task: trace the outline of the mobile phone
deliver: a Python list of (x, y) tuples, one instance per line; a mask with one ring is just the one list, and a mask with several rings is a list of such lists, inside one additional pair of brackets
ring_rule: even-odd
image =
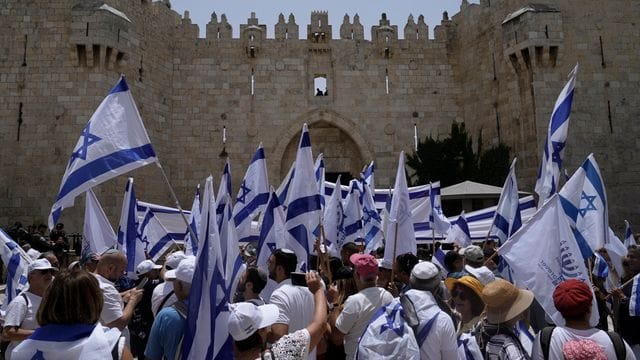
[(144, 277), (136, 287), (136, 289), (140, 290), (141, 288), (142, 290), (148, 281), (148, 278), (146, 277)]
[(307, 287), (306, 277), (305, 273), (296, 272), (292, 272), (291, 275), (291, 281), (292, 285), (299, 286)]

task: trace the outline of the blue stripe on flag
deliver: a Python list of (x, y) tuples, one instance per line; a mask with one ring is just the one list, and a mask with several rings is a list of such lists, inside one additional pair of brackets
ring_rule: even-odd
[(260, 206), (267, 203), (269, 199), (269, 193), (261, 193), (256, 196), (243, 208), (238, 212), (234, 218), (234, 223), (239, 224), (242, 222), (250, 215)]
[(508, 220), (504, 218), (501, 214), (496, 213), (495, 215), (494, 224), (493, 222), (494, 227), (498, 229), (504, 233), (508, 238), (509, 232), (509, 224)]
[(315, 211), (320, 210), (320, 194), (315, 194), (309, 196), (298, 198), (290, 202), (287, 211), (286, 220), (288, 221), (295, 218), (300, 215), (306, 213)]
[(574, 90), (572, 89), (554, 111), (552, 116), (550, 133), (553, 134), (559, 127), (563, 125), (565, 121), (569, 118), (571, 110), (572, 101)]
[(606, 210), (607, 203), (606, 205), (606, 199), (604, 191), (604, 187), (600, 177), (592, 162), (590, 161), (586, 161), (582, 166), (585, 172), (587, 177), (597, 192)]
[(174, 240), (172, 236), (168, 234), (163, 237), (148, 251), (148, 256), (153, 257), (160, 251), (170, 242)]
[(121, 77), (118, 83), (112, 88), (108, 94), (109, 95), (111, 95), (120, 92), (124, 92), (129, 91), (129, 88), (124, 76), (121, 76)]
[(68, 176), (55, 201), (57, 201), (64, 197), (70, 192), (91, 179), (96, 178), (105, 173), (134, 162), (157, 156), (156, 155), (150, 143), (143, 146), (131, 149), (127, 149), (118, 151), (97, 159), (81, 167)]
[(640, 287), (639, 285), (640, 275), (636, 275), (633, 280), (631, 296), (629, 300), (629, 316), (640, 316)]

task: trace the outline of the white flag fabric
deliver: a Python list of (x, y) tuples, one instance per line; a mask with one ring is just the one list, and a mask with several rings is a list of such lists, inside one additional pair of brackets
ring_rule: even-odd
[(391, 265), (395, 262), (394, 255), (397, 256), (406, 253), (416, 254), (417, 248), (411, 215), (411, 210), (409, 202), (409, 195), (405, 170), (405, 155), (403, 150), (399, 157), (398, 166), (389, 215), (389, 222), (387, 226), (385, 236), (386, 242), (384, 256), (384, 260)]
[(345, 200), (344, 207), (344, 232), (345, 238), (343, 244), (348, 242), (359, 243), (363, 237), (362, 234), (362, 211), (360, 187), (357, 180), (354, 179), (350, 181), (350, 190), (349, 194)]
[(2, 304), (2, 310), (5, 310), (8, 304), (24, 289), (27, 282), (27, 272), (28, 266), (32, 261), (31, 259), (22, 249), (7, 233), (0, 229), (0, 256), (7, 269), (7, 280), (4, 300)]
[[(230, 165), (229, 160), (227, 157), (221, 178), (217, 194), (216, 201), (216, 215), (218, 226), (218, 231), (221, 230), (224, 207), (227, 201), (232, 198), (232, 179), (230, 173)], [(223, 259), (225, 250), (223, 246)], [(225, 196), (226, 193), (229, 196)]]
[(443, 213), (440, 198), (440, 187), (434, 187), (430, 184), (429, 196), (430, 202), (429, 223), (432, 229), (434, 229), (436, 233), (445, 234), (449, 231), (451, 225), (449, 221)]
[(434, 253), (432, 257), (431, 262), (437, 266), (440, 270), (440, 273), (443, 280), (447, 277), (449, 270), (445, 265), (445, 257), (447, 252), (443, 251), (441, 248), (437, 248)]
[(238, 275), (243, 262), (239, 250), (239, 242), (236, 227), (233, 218), (233, 214), (231, 204), (231, 200), (228, 194), (223, 195), (228, 197), (225, 202), (225, 206), (223, 214), (221, 231), (220, 232), (220, 243), (225, 244), (226, 252), (223, 252), (224, 258), (223, 257), (225, 284), (228, 299), (232, 299), (232, 295), (235, 291), (235, 286), (239, 279)]
[(500, 246), (513, 234), (522, 226), (522, 220), (521, 218), (518, 189), (515, 169), (517, 158), (514, 158), (500, 195), (500, 197), (489, 234), (489, 239), (495, 239)]
[[(556, 325), (564, 326), (565, 322), (562, 316), (554, 306), (552, 294), (558, 284), (569, 279), (576, 279), (586, 282), (591, 289), (588, 271), (585, 266), (578, 244), (572, 234), (565, 215), (561, 208), (558, 195), (554, 195), (539, 209), (537, 213), (498, 250), (498, 254), (506, 260), (511, 268), (513, 277), (518, 286), (531, 290), (540, 304)], [(594, 326), (597, 322), (598, 313), (595, 300), (593, 301), (592, 322)]]
[[(579, 245), (587, 243), (591, 251), (595, 251), (603, 247), (609, 242), (608, 235), (608, 206), (606, 192), (599, 168), (594, 156), (590, 154), (581, 166), (576, 171), (559, 192), (561, 203)], [(581, 250), (585, 258), (590, 255), (589, 249), (582, 245)]]
[(270, 194), (265, 155), (262, 143), (260, 143), (248, 167), (244, 178), (240, 186), (233, 209), (233, 213), (234, 221), (237, 227), (238, 237), (241, 242), (248, 242), (256, 239), (252, 234), (251, 224), (253, 219), (260, 213), (264, 211)]
[(322, 216), (324, 213), (325, 200), (324, 196), (325, 182), (325, 170), (324, 157), (322, 152), (316, 159), (314, 166), (315, 171), (315, 175), (318, 186), (318, 191), (321, 196), (320, 198), (322, 211), (321, 214)]
[(319, 226), (321, 207), (320, 196), (315, 178), (314, 163), (312, 155), (311, 142), (306, 122), (303, 126), (295, 163), (295, 168), (289, 191), (286, 215), (286, 226), (289, 237), (287, 247), (296, 253), (299, 268), (304, 271), (307, 269), (308, 255), (312, 253), (316, 235), (314, 233)]
[(325, 206), (323, 219), (324, 219), (323, 225), (325, 238), (329, 244), (329, 247), (331, 255), (339, 257), (342, 246), (345, 240), (344, 222), (345, 218), (341, 192), (341, 181), (340, 176), (338, 176), (335, 187), (330, 197)]
[(375, 207), (375, 203), (373, 197), (373, 193), (369, 185), (365, 181), (362, 185), (363, 192), (362, 197), (363, 201), (362, 206), (362, 216), (364, 240), (365, 246), (364, 253), (367, 254), (372, 252), (384, 244), (384, 235), (382, 231), (382, 220), (378, 212)]
[(369, 186), (370, 189), (375, 190), (374, 173), (374, 161), (371, 161), (371, 162), (366, 168), (362, 175), (363, 180), (365, 184)]
[(276, 190), (279, 199), (279, 203), (286, 209), (288, 202), (289, 189), (294, 176), (295, 168), (295, 160), (291, 166), (287, 174), (280, 185)]
[(194, 275), (189, 296), (189, 303), (182, 346), (182, 359), (232, 359), (233, 345), (228, 329), (228, 298), (226, 298), (225, 283), (217, 222), (216, 217), (216, 204), (213, 194), (213, 182), (210, 175), (206, 180), (204, 193), (199, 248)]
[(117, 243), (117, 237), (99, 202), (92, 189), (88, 189), (86, 192), (86, 200), (84, 221), (83, 232), (84, 240), (87, 244), (90, 251), (99, 254), (103, 253), (107, 249), (115, 247)]
[(140, 239), (139, 228), (139, 223), (137, 215), (137, 199), (135, 193), (133, 182), (133, 178), (129, 178), (126, 184), (120, 220), (117, 235), (118, 246), (127, 258), (127, 276), (132, 279), (137, 279), (136, 268), (139, 263), (145, 260), (144, 248)]
[(484, 357), (475, 337), (475, 336), (467, 332), (460, 334), (458, 341), (458, 359), (471, 360), (483, 360)]
[(57, 223), (63, 208), (73, 206), (75, 197), (92, 187), (137, 168), (157, 161), (156, 155), (150, 141), (126, 81), (123, 75), (96, 110), (85, 127), (72, 153), (61, 182), (60, 190), (51, 209), (51, 213), (48, 220), (50, 230)]
[(448, 243), (455, 243), (464, 248), (465, 247), (472, 245), (471, 237), (466, 219), (463, 211), (458, 218), (453, 224), (447, 235), (445, 242)]
[[(139, 225), (138, 232), (140, 235), (140, 242), (144, 253), (155, 262), (159, 260), (161, 256), (165, 254), (172, 245), (176, 244), (176, 240), (173, 236), (161, 222), (156, 214), (153, 210), (148, 209), (145, 214)], [(137, 263), (145, 259), (137, 261)]]
[(259, 268), (268, 269), (268, 259), (274, 250), (285, 247), (286, 230), (285, 225), (285, 214), (283, 209), (279, 202), (278, 197), (272, 187), (270, 198), (265, 211), (263, 214), (260, 229), (257, 260), (256, 263)]
[(557, 99), (550, 119), (547, 136), (545, 141), (541, 164), (539, 170), (537, 180), (535, 186), (535, 191), (539, 196), (539, 207), (552, 195), (557, 192), (560, 178), (564, 153), (568, 132), (571, 109), (577, 73), (579, 67), (577, 63), (570, 75), (570, 79), (562, 90)]
[(629, 299), (629, 315), (635, 317), (640, 315), (640, 275), (636, 275), (633, 279), (632, 289), (631, 296)]
[(609, 228), (608, 235), (609, 241), (605, 243), (604, 248), (606, 249), (610, 259), (610, 261), (616, 271), (615, 278), (610, 270), (610, 279), (613, 280), (613, 283), (619, 283), (620, 279), (619, 277), (624, 273), (623, 265), (622, 264), (623, 258), (627, 256), (628, 250), (624, 245), (621, 240), (617, 237), (611, 228)]
[(98, 323), (97, 325), (89, 324), (64, 325), (56, 324), (49, 324), (35, 330), (33, 334), (17, 346), (12, 353), (11, 359), (22, 360), (44, 359), (51, 360), (84, 359), (91, 360), (108, 359), (112, 358), (112, 351), (119, 341), (121, 333), (120, 329), (104, 327)]
[[(200, 184), (198, 184), (193, 202), (189, 219), (189, 226), (192, 230), (190, 232), (187, 228), (187, 232), (185, 238), (185, 255), (197, 255), (199, 234), (197, 233), (200, 229), (201, 210), (200, 199)], [(195, 239), (191, 236), (192, 232), (195, 236)]]
[(634, 237), (633, 231), (631, 227), (629, 222), (626, 220), (624, 220), (625, 225), (624, 242), (624, 246), (627, 248), (632, 245), (636, 245), (636, 241)]

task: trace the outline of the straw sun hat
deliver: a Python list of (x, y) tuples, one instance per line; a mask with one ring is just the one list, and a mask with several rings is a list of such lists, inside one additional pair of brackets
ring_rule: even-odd
[(506, 322), (514, 318), (526, 310), (531, 304), (534, 297), (531, 291), (519, 289), (509, 282), (502, 279), (498, 279), (486, 285), (482, 292), (482, 298), (486, 305), (486, 318), (489, 323), (497, 324)]

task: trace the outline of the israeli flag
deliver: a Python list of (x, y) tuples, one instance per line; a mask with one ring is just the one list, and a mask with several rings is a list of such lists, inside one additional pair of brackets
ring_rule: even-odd
[(50, 230), (57, 223), (63, 208), (73, 206), (75, 197), (92, 187), (137, 168), (157, 161), (156, 155), (151, 144), (124, 76), (123, 75), (99, 106), (85, 127), (72, 153), (61, 182), (60, 190), (52, 207), (48, 221)]
[(374, 161), (371, 161), (371, 162), (366, 168), (362, 175), (363, 181), (366, 185), (368, 185), (370, 189), (375, 189), (374, 174)]
[(293, 179), (294, 174), (295, 170), (295, 160), (291, 166), (287, 174), (282, 182), (276, 191), (279, 199), (279, 203), (286, 209), (287, 208), (289, 191), (290, 186)]
[(440, 199), (440, 187), (434, 187), (430, 184), (429, 198), (430, 204), (430, 209), (428, 219), (429, 219), (429, 223), (432, 229), (441, 234), (446, 234), (449, 230), (451, 226), (449, 221), (443, 213), (441, 204)]
[(285, 217), (284, 209), (279, 202), (278, 197), (272, 187), (270, 198), (265, 211), (263, 213), (260, 228), (259, 242), (258, 245), (257, 266), (263, 269), (268, 269), (268, 260), (273, 251), (277, 249), (286, 247), (284, 240), (286, 238)]
[(458, 359), (471, 360), (483, 360), (484, 357), (475, 337), (475, 336), (470, 333), (466, 332), (460, 335), (458, 339)]
[(406, 253), (416, 254), (417, 248), (411, 213), (408, 188), (406, 180), (405, 165), (405, 155), (403, 150), (399, 157), (398, 166), (389, 215), (389, 222), (387, 226), (385, 236), (386, 242), (384, 256), (384, 260), (388, 263), (393, 264), (396, 256)]
[(326, 204), (324, 211), (324, 232), (325, 238), (329, 244), (330, 253), (334, 256), (340, 256), (340, 252), (345, 240), (345, 231), (344, 227), (345, 221), (345, 215), (342, 200), (342, 193), (339, 189), (341, 188), (341, 180), (339, 175), (336, 183), (336, 187), (333, 191), (329, 200)]
[(199, 248), (194, 275), (189, 296), (188, 309), (182, 346), (182, 359), (233, 359), (233, 345), (228, 328), (228, 299), (226, 295), (224, 272), (216, 214), (216, 204), (213, 194), (213, 181), (211, 175), (206, 180), (204, 193)]
[(132, 279), (137, 279), (136, 268), (138, 264), (146, 259), (144, 249), (139, 231), (139, 223), (137, 215), (137, 199), (135, 193), (133, 182), (133, 178), (129, 178), (126, 184), (120, 220), (117, 235), (118, 246), (127, 258), (127, 276)]
[(629, 299), (629, 316), (640, 316), (640, 275), (636, 275), (633, 279), (632, 289), (631, 296)]
[(606, 193), (600, 170), (593, 154), (590, 154), (560, 191), (560, 201), (580, 247), (584, 258), (588, 258), (592, 252), (604, 247), (609, 241), (608, 231), (609, 227), (608, 220), (608, 206)]
[[(199, 236), (198, 232), (200, 228), (201, 211), (200, 198), (200, 184), (198, 184), (196, 190), (195, 196), (193, 201), (189, 219), (189, 224), (191, 231), (187, 230), (185, 238), (185, 255), (197, 255), (198, 247), (198, 242)], [(196, 237), (195, 239), (191, 236), (192, 232)]]
[[(531, 290), (542, 307), (557, 326), (564, 326), (565, 320), (555, 307), (553, 301), (553, 291), (560, 282), (570, 279), (577, 279), (587, 283), (591, 289), (588, 271), (585, 266), (579, 247), (568, 223), (560, 204), (559, 196), (556, 194), (549, 199), (523, 227), (519, 230), (498, 249), (498, 253), (510, 266), (514, 281), (520, 287)], [(596, 301), (592, 301), (592, 311), (591, 324), (596, 326), (598, 314)]]
[(443, 280), (447, 277), (449, 270), (445, 265), (445, 258), (446, 252), (444, 252), (441, 248), (437, 248), (434, 253), (432, 257), (431, 262), (437, 266), (440, 270), (441, 276)]
[(487, 238), (496, 240), (499, 245), (504, 244), (508, 238), (516, 232), (522, 225), (519, 200), (518, 188), (515, 169), (517, 158), (514, 158), (504, 184), (489, 233)]
[(350, 181), (350, 192), (348, 196), (345, 200), (344, 209), (344, 228), (345, 236), (344, 243), (351, 242), (356, 243), (358, 240), (363, 238), (362, 233), (362, 218), (360, 189), (359, 188), (358, 181), (354, 179)]
[(535, 187), (535, 191), (539, 196), (539, 207), (552, 195), (557, 192), (558, 189), (567, 137), (568, 133), (569, 121), (577, 73), (579, 68), (577, 63), (570, 75), (570, 79), (562, 90), (556, 101), (549, 124), (547, 137), (544, 146), (544, 151), (542, 155), (542, 162), (540, 166)]
[[(314, 166), (316, 180), (318, 184), (318, 190), (319, 194), (322, 194), (325, 184), (325, 167), (323, 155), (322, 153), (317, 156)], [(322, 211), (321, 214), (324, 212), (325, 200), (324, 196), (320, 197)]]
[(514, 332), (520, 341), (522, 346), (525, 350), (529, 356), (531, 356), (533, 345), (534, 340), (535, 342), (535, 333), (531, 327), (527, 325), (521, 320), (519, 320), (514, 327)]
[(312, 155), (311, 142), (306, 122), (303, 127), (296, 157), (294, 175), (290, 185), (286, 215), (286, 226), (289, 237), (287, 247), (295, 252), (298, 259), (298, 265), (304, 272), (308, 259), (308, 255), (313, 251), (315, 239), (315, 231), (319, 226), (321, 207), (320, 196), (315, 178), (314, 164)]
[(609, 269), (608, 265), (606, 261), (599, 253), (595, 252), (594, 254), (595, 256), (595, 260), (593, 265), (592, 274), (600, 278), (604, 279), (608, 278), (609, 273)]
[(265, 155), (262, 143), (260, 143), (248, 167), (244, 178), (240, 186), (233, 209), (233, 219), (237, 227), (238, 238), (240, 242), (248, 242), (256, 239), (252, 235), (251, 226), (252, 220), (265, 209), (270, 194)]
[(0, 229), (0, 256), (7, 269), (7, 280), (4, 300), (1, 309), (4, 311), (9, 303), (24, 289), (27, 284), (27, 275), (28, 265), (33, 261), (24, 251), (7, 233)]
[(634, 237), (633, 231), (631, 227), (629, 222), (626, 220), (624, 220), (625, 225), (624, 242), (624, 247), (628, 249), (631, 245), (635, 245), (636, 241)]
[(177, 237), (181, 234), (171, 234), (168, 230), (162, 223), (154, 211), (148, 208), (141, 222), (140, 223), (138, 231), (144, 254), (145, 254), (155, 262), (159, 260), (161, 256), (167, 252), (171, 246), (177, 243)]
[(445, 240), (446, 243), (455, 243), (464, 248), (465, 247), (472, 245), (471, 237), (468, 226), (466, 218), (463, 210), (456, 221), (453, 224)]
[(363, 192), (362, 197), (363, 201), (362, 206), (362, 218), (364, 238), (365, 247), (364, 252), (366, 254), (370, 253), (384, 244), (384, 234), (382, 230), (382, 220), (378, 212), (375, 207), (375, 203), (373, 198), (373, 194), (369, 185), (365, 181), (362, 185)]
[[(231, 299), (233, 294), (235, 293), (235, 287), (239, 279), (238, 275), (243, 262), (239, 252), (239, 240), (236, 226), (234, 222), (230, 197), (225, 202), (225, 206), (223, 216), (222, 226), (220, 234), (220, 243), (225, 250), (222, 251), (223, 257), (225, 283), (227, 294), (227, 298)], [(228, 193), (223, 195), (229, 197)]]
[(216, 199), (216, 215), (218, 226), (218, 231), (222, 230), (221, 229), (223, 216), (224, 212), (224, 208), (227, 200), (232, 198), (232, 179), (230, 173), (230, 165), (229, 160), (227, 157), (221, 178)]
[(107, 249), (115, 247), (117, 243), (117, 238), (115, 233), (99, 202), (91, 188), (86, 191), (86, 200), (83, 233), (84, 237), (83, 241), (86, 242), (86, 246), (91, 253), (101, 254)]

